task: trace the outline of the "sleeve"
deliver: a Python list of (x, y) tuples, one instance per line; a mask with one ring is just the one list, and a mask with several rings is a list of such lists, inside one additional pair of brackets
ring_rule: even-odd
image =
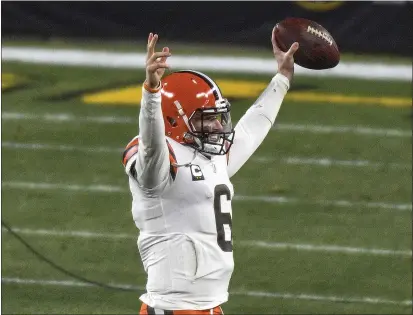
[(172, 162), (177, 162), (171, 146), (167, 142), (165, 134), (165, 128), (162, 113), (160, 88), (154, 90), (149, 88), (144, 85), (142, 89), (142, 97), (139, 118), (139, 135), (136, 137), (127, 145), (123, 154), (123, 163), (126, 173), (135, 179), (141, 189), (149, 193), (159, 193), (170, 183), (175, 179), (177, 169), (172, 166)]
[(227, 166), (229, 177), (231, 177), (240, 169), (256, 150), (263, 141), (274, 123), (284, 98), (289, 88), (289, 82), (288, 78), (278, 72), (273, 78), (267, 87), (255, 102), (241, 118), (235, 127), (235, 131), (234, 142), (228, 154), (228, 166)]

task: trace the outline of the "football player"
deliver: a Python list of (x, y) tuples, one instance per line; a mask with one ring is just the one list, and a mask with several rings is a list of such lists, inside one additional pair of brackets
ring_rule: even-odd
[(161, 51), (154, 51), (159, 35), (150, 33), (148, 38), (146, 66), (146, 79), (143, 84), (139, 121), (139, 134), (127, 145), (123, 155), (123, 163), (127, 175), (132, 196), (132, 217), (140, 232), (137, 243), (139, 251), (147, 277), (146, 293), (141, 296), (142, 306), (139, 314), (223, 314), (220, 305), (228, 301), (228, 288), (233, 268), (232, 219), (231, 202), (234, 192), (230, 179), (250, 157), (262, 142), (273, 124), (289, 87), (294, 71), (293, 55), (298, 48), (298, 43), (294, 43), (286, 53), (282, 52), (276, 44), (273, 29), (272, 38), (273, 51), (279, 69), (265, 90), (233, 128), (230, 113), (231, 106), (214, 81), (205, 74), (192, 70), (177, 71), (162, 78), (168, 65), (166, 60), (171, 54), (167, 46)]

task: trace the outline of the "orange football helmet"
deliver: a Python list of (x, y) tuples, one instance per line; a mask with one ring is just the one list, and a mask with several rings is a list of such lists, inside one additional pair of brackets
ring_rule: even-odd
[[(223, 155), (228, 152), (233, 142), (234, 136), (230, 113), (230, 104), (227, 99), (223, 98), (220, 90), (214, 81), (204, 74), (196, 71), (185, 70), (175, 72), (162, 79), (162, 86), (161, 90), (162, 102), (162, 109), (165, 126), (165, 135), (180, 143), (190, 146), (204, 153), (218, 155)], [(222, 127), (221, 131), (204, 130), (203, 126), (206, 121), (212, 119), (218, 119)], [(200, 119), (201, 124), (201, 128), (195, 129), (193, 119)]]

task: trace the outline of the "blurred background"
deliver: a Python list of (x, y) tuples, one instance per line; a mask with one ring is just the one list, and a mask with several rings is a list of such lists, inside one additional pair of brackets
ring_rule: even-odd
[(225, 314), (411, 314), (412, 306), (412, 195), (411, 107), (412, 99), (412, 3), (405, 1), (356, 2), (352, 1), (235, 2), (132, 2), (28, 2), (1, 2), (2, 64), (1, 140), (2, 172), (2, 314), (137, 314), (140, 307), (139, 295), (145, 290), (146, 277), (136, 245), (138, 233), (131, 215), (131, 197), (121, 161), (123, 148), (138, 132), (138, 117), (144, 71), (146, 42), (149, 31), (160, 35), (158, 49), (168, 45), (174, 55), (170, 58), (171, 71), (190, 68), (204, 72), (215, 80), (232, 105), (232, 118), (235, 124), (265, 88), (277, 70), (270, 43), (271, 30), (277, 22), (287, 17), (301, 17), (313, 20), (325, 27), (335, 39), (342, 54), (340, 64), (333, 69), (318, 71), (296, 67), (296, 73), (274, 126), (263, 143), (240, 171), (231, 179), (235, 187), (233, 206), (233, 229), (235, 268), (230, 288), (230, 300), (222, 306)]
[(245, 45), (249, 46), (268, 47), (268, 33), (278, 21), (290, 16), (301, 17), (317, 21), (333, 34), (342, 52), (392, 54), (410, 57), (412, 49), (411, 22), (412, 4), (408, 1), (376, 1), (372, 2), (342, 1), (327, 1), (277, 2), (272, 1), (250, 2), (230, 2), (224, 4), (217, 1), (183, 2), (156, 1), (152, 2), (115, 1), (111, 2), (88, 1), (84, 2), (4, 2), (2, 12), (2, 33), (3, 39), (29, 38), (47, 40), (62, 38), (89, 40), (126, 40), (133, 41), (146, 39), (148, 31), (158, 32), (164, 40), (204, 43)]

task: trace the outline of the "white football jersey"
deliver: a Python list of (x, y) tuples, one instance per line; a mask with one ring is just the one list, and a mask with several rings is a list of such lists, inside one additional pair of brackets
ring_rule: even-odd
[(148, 276), (146, 291), (140, 298), (144, 303), (154, 308), (169, 310), (199, 310), (213, 308), (227, 301), (229, 283), (234, 267), (232, 247), (232, 213), (231, 202), (234, 192), (230, 179), (250, 157), (262, 142), (274, 123), (283, 99), (289, 88), (288, 79), (278, 73), (255, 103), (250, 107), (235, 127), (234, 141), (228, 156), (222, 155), (207, 157), (190, 147), (179, 143), (165, 136), (165, 130), (161, 108), (161, 92), (151, 93), (143, 89), (143, 93), (139, 118), (139, 134), (127, 146), (123, 155), (123, 163), (129, 178), (129, 184), (132, 195), (132, 212), (134, 221), (139, 231), (138, 246), (144, 268)]
[(214, 156), (209, 159), (191, 148), (180, 144), (167, 137), (169, 144), (178, 164), (191, 162), (189, 165), (177, 168), (173, 181), (159, 196), (154, 197), (146, 195), (131, 177), (130, 186), (133, 197), (132, 212), (134, 221), (140, 231), (138, 246), (145, 270), (148, 274), (147, 292), (140, 299), (147, 304), (160, 309), (205, 309), (212, 308), (227, 301), (229, 281), (234, 267), (232, 250), (231, 219), (231, 201), (233, 194), (233, 188), (227, 173), (227, 156)]

